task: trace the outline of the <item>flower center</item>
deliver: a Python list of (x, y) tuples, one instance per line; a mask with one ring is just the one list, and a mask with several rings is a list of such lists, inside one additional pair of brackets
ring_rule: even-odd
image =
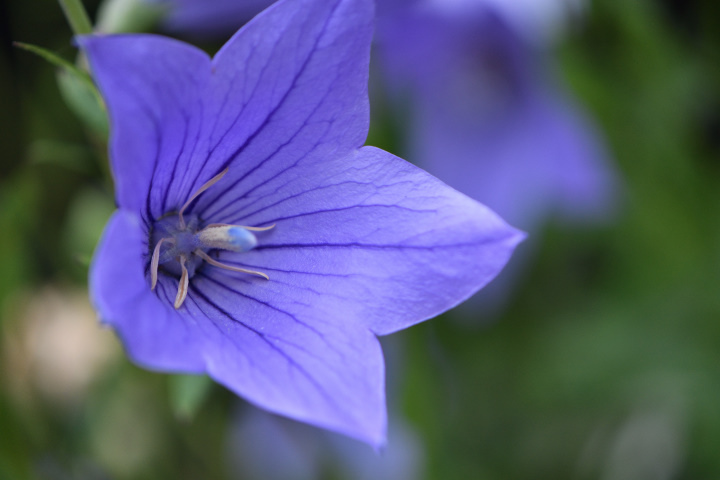
[(260, 276), (269, 279), (265, 273), (224, 264), (211, 257), (208, 252), (216, 249), (243, 252), (253, 249), (258, 243), (253, 231), (263, 231), (271, 229), (274, 225), (266, 227), (254, 227), (224, 224), (210, 224), (200, 229), (200, 221), (196, 214), (188, 216), (187, 221), (183, 213), (194, 199), (207, 189), (216, 183), (227, 173), (226, 169), (203, 185), (183, 206), (178, 212), (164, 216), (154, 224), (150, 240), (154, 247), (150, 268), (151, 278), (151, 289), (155, 289), (159, 269), (169, 274), (179, 277), (178, 291), (174, 304), (175, 309), (179, 309), (187, 295), (189, 280), (204, 261), (214, 266), (228, 270)]

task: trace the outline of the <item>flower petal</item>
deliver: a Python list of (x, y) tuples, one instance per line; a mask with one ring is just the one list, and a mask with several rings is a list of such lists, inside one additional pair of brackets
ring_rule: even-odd
[[(138, 216), (131, 212), (119, 210), (113, 216), (106, 227), (94, 257), (90, 272), (90, 296), (101, 320), (115, 329), (121, 337), (130, 357), (144, 367), (157, 370), (193, 373), (204, 372), (204, 362), (196, 336), (196, 327), (185, 319), (179, 317), (172, 307), (172, 302), (164, 302), (152, 291), (145, 274), (146, 262), (142, 259), (147, 256), (147, 234)], [(159, 289), (167, 287), (160, 284)]]
[(473, 128), (435, 99), (428, 101), (420, 100), (416, 105), (416, 128), (411, 139), (413, 156), (426, 169), (459, 190), (491, 207), (509, 221), (528, 231), (535, 231), (546, 218), (557, 213), (562, 213), (573, 219), (597, 219), (611, 211), (614, 197), (615, 178), (593, 130), (581, 113), (558, 95), (546, 91), (524, 105), (515, 107), (491, 126), (477, 125)]
[(305, 157), (321, 151), (343, 155), (363, 144), (367, 135), (369, 120), (369, 108), (367, 90), (370, 44), (372, 33), (373, 2), (361, 0), (331, 0), (323, 1), (298, 0), (276, 3), (256, 17), (235, 35), (214, 58), (212, 84), (204, 121), (213, 126), (204, 162), (190, 165), (186, 178), (197, 186), (204, 170), (216, 172), (230, 166), (229, 172), (218, 186), (201, 197), (196, 207), (207, 219), (237, 200), (238, 192), (248, 197), (269, 181), (275, 189), (279, 184), (273, 178), (291, 168)]
[(388, 427), (388, 442), (380, 454), (367, 446), (352, 439), (273, 415), (243, 404), (230, 427), (227, 452), (234, 478), (253, 480), (310, 480), (329, 477), (330, 472), (335, 473), (329, 478), (341, 478), (347, 480), (408, 480), (422, 478), (426, 457), (420, 435), (408, 422), (400, 418), (400, 412), (393, 412)]
[(409, 156), (418, 164), (450, 185), (489, 206), (511, 223), (532, 232), (548, 216), (558, 212), (574, 217), (596, 220), (612, 211), (617, 181), (596, 132), (579, 107), (564, 94), (549, 69), (544, 54), (511, 25), (501, 12), (488, 5), (479, 5), (476, 14), (460, 15), (428, 9), (422, 11), (404, 7), (380, 21), (381, 52), (387, 83), (394, 94), (412, 94), (412, 110), (410, 114)]
[(222, 36), (226, 39), (244, 23), (270, 4), (274, 0), (170, 0), (170, 14), (163, 20), (163, 25), (167, 30), (192, 34), (204, 38), (218, 38)]
[(386, 423), (383, 356), (377, 339), (365, 326), (341, 321), (338, 317), (308, 317), (307, 310), (315, 307), (304, 300), (279, 298), (271, 303), (254, 294), (258, 289), (248, 289), (248, 285), (257, 285), (261, 292), (268, 281), (205, 266), (191, 281), (189, 294), (181, 313), (196, 322), (202, 329), (207, 343), (204, 350), (208, 374), (249, 401), (265, 409), (354, 437), (376, 446), (384, 444)]
[[(262, 408), (350, 435), (378, 446), (385, 437), (384, 370), (379, 344), (373, 333), (387, 334), (441, 313), (471, 295), (501, 270), (522, 235), (482, 206), (402, 160), (369, 146), (358, 150), (367, 133), (368, 111), (366, 86), (372, 11), (370, 0), (295, 0), (277, 3), (255, 19), (221, 50), (212, 63), (198, 50), (152, 36), (88, 37), (81, 39), (107, 101), (114, 124), (112, 153), (121, 209), (111, 220), (92, 267), (91, 290), (101, 316), (119, 332), (135, 361), (151, 368), (203, 372)], [(242, 254), (221, 253), (219, 260), (247, 264), (271, 275), (271, 281), (202, 264), (190, 281), (187, 298), (179, 310), (172, 309), (178, 279), (161, 273), (155, 292), (150, 291), (148, 268), (150, 221), (181, 206), (198, 187), (228, 167), (230, 172), (189, 207), (204, 222), (277, 227), (257, 233), (260, 247)]]
[(116, 196), (119, 207), (135, 211), (147, 222), (166, 213), (164, 207), (177, 208), (186, 200), (189, 194), (178, 204), (167, 198), (168, 186), (194, 152), (202, 124), (202, 111), (201, 96), (210, 75), (210, 59), (203, 51), (171, 39), (148, 35), (80, 36), (78, 41), (88, 56), (94, 77), (99, 85), (108, 108), (112, 129), (110, 153), (116, 188)]
[(266, 195), (238, 201), (231, 216), (211, 220), (246, 225), (277, 225), (272, 230), (257, 233), (259, 245), (252, 251), (241, 254), (226, 251), (220, 254), (220, 261), (262, 271), (271, 277), (268, 282), (248, 282), (238, 290), (271, 305), (287, 304), (295, 316), (312, 325), (333, 320), (347, 325), (362, 324), (378, 334), (388, 334), (442, 313), (467, 298), (493, 278), (506, 263), (515, 246), (524, 236), (486, 208), (401, 159), (379, 149), (365, 147), (348, 156), (336, 158), (309, 157), (276, 180), (292, 184), (290, 188), (264, 191)]
[(297, 1), (276, 3), (247, 24), (218, 53), (210, 65), (203, 52), (178, 42), (146, 35), (80, 37), (79, 42), (88, 54), (94, 75), (107, 102), (114, 130), (111, 150), (120, 206), (142, 212), (150, 220), (180, 207), (202, 184), (230, 165), (230, 170), (222, 182), (199, 198), (197, 211), (215, 203), (216, 210), (235, 200), (237, 183), (285, 170), (311, 152), (339, 150), (343, 154), (362, 145), (367, 134), (369, 119), (367, 84), (373, 9), (372, 2), (361, 0)]
[(205, 266), (190, 281), (190, 291), (183, 307), (178, 312), (172, 307), (178, 280), (161, 273), (156, 291), (152, 293), (145, 274), (146, 234), (138, 217), (133, 213), (117, 211), (108, 225), (93, 262), (90, 279), (91, 295), (103, 321), (113, 327), (123, 340), (130, 357), (141, 366), (157, 370), (196, 373), (207, 372), (211, 377), (262, 408), (349, 435), (377, 446), (384, 442), (386, 417), (384, 401), (384, 369), (382, 355), (377, 339), (366, 327), (337, 321), (334, 317), (310, 325), (294, 315), (294, 305), (283, 302), (269, 304), (243, 291), (247, 283), (266, 282), (234, 273), (217, 277), (213, 267)]

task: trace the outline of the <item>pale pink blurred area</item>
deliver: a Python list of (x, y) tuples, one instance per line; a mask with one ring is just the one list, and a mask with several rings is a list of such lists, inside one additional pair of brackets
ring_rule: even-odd
[(37, 399), (41, 399), (59, 408), (68, 408), (83, 402), (92, 384), (121, 359), (121, 349), (113, 332), (100, 326), (88, 299), (86, 291), (82, 289), (47, 286), (36, 292), (23, 292), (11, 301), (4, 316), (7, 320), (2, 327), (3, 354), (2, 365), (3, 389), (7, 389), (19, 403), (31, 402)]

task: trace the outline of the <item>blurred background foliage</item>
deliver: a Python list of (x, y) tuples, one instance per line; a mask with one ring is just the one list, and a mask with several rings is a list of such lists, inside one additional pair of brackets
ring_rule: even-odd
[[(417, 470), (424, 479), (720, 479), (720, 155), (720, 4), (711, 0), (594, 0), (585, 16), (572, 23), (556, 46), (556, 60), (565, 82), (598, 121), (625, 184), (622, 205), (614, 221), (599, 227), (546, 225), (539, 250), (506, 311), (491, 320), (475, 323), (453, 321), (453, 312), (395, 335), (398, 381), (389, 387), (397, 398), (391, 415), (405, 418), (423, 445)], [(11, 45), (14, 40), (41, 46), (72, 62), (75, 56), (70, 31), (55, 0), (7, 0), (0, 3), (0, 135), (3, 148), (0, 164), (0, 478), (72, 479), (235, 478), (243, 474), (230, 466), (232, 432), (240, 405), (232, 393), (202, 380), (146, 372), (129, 363), (113, 334), (97, 326), (86, 293), (87, 269), (95, 243), (113, 207), (103, 133), (86, 129), (65, 104), (53, 65)], [(372, 137), (389, 149), (395, 144), (392, 122), (379, 117)], [(327, 467), (323, 476), (343, 478), (340, 472)], [(93, 16), (98, 2), (85, 2)]]

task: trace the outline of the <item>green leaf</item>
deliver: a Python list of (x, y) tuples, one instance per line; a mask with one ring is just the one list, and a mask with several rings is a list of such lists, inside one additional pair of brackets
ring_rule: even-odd
[(87, 278), (87, 270), (91, 262), (93, 252), (100, 238), (105, 225), (115, 209), (114, 202), (109, 194), (91, 187), (86, 187), (78, 192), (68, 209), (62, 236), (62, 242), (67, 256), (73, 260), (72, 271), (78, 274), (78, 279)]
[(91, 150), (84, 145), (44, 138), (37, 138), (28, 145), (27, 152), (27, 164), (37, 166), (52, 165), (61, 167), (75, 173), (86, 175), (91, 175), (93, 171), (92, 164), (93, 159)]
[(102, 100), (97, 90), (93, 84), (64, 69), (57, 72), (57, 79), (59, 88), (66, 103), (81, 121), (91, 130), (103, 140), (107, 139), (109, 128), (106, 109)]
[(39, 56), (55, 66), (67, 71), (71, 72), (80, 77), (92, 85), (92, 81), (87, 73), (81, 70), (71, 63), (52, 52), (48, 50), (38, 46), (21, 42), (13, 42), (13, 45), (17, 47), (35, 54)]
[(100, 6), (97, 14), (96, 31), (104, 33), (120, 33), (152, 31), (156, 26), (163, 16), (167, 14), (170, 9), (168, 3), (154, 2), (149, 2), (146, 0), (105, 0)]
[(39, 56), (60, 69), (57, 78), (59, 88), (64, 99), (69, 107), (88, 128), (103, 139), (107, 139), (108, 131), (108, 123), (106, 110), (102, 98), (89, 75), (84, 71), (50, 51), (38, 46), (15, 41), (14, 45)]
[(170, 398), (172, 407), (174, 412), (177, 417), (183, 420), (191, 420), (195, 415), (204, 401), (207, 397), (213, 384), (210, 378), (206, 376), (190, 375), (173, 375), (169, 377), (170, 379)]
[(92, 34), (92, 25), (88, 15), (83, 5), (81, 0), (58, 0), (61, 6), (67, 20), (76, 35)]

